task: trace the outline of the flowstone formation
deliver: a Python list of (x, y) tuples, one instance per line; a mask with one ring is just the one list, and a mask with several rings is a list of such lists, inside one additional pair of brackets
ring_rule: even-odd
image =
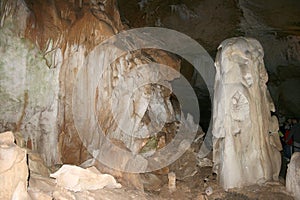
[(276, 111), (266, 85), (268, 77), (263, 60), (263, 48), (256, 39), (238, 37), (225, 40), (219, 47), (215, 62), (216, 70), (214, 101), (213, 126), (213, 132), (214, 170), (218, 175), (220, 184), (226, 189), (245, 186), (255, 184), (261, 184), (267, 181), (278, 180), (281, 163), (280, 149), (282, 149), (278, 133), (278, 119), (270, 113)]
[[(141, 153), (148, 141), (154, 140), (153, 149), (162, 148), (177, 130), (173, 128), (180, 119), (180, 113), (176, 111), (176, 98), (171, 98), (172, 94), (171, 81), (179, 76), (180, 60), (166, 52), (161, 50), (144, 49), (126, 52), (120, 56), (108, 66), (104, 66), (105, 61), (113, 52), (101, 47), (102, 42), (124, 30), (117, 7), (116, 1), (50, 1), (16, 1), (4, 0), (0, 5), (1, 28), (0, 33), (0, 56), (4, 59), (0, 60), (0, 104), (0, 131), (10, 130), (19, 134), (18, 138), (25, 147), (40, 154), (47, 166), (64, 163), (80, 164), (100, 152), (93, 152), (89, 149), (98, 145), (98, 134), (87, 126), (92, 120), (93, 114), (97, 117), (97, 124), (99, 123), (105, 136), (113, 141), (116, 147), (127, 149), (135, 153)], [(87, 124), (81, 126), (85, 141), (79, 137), (78, 130), (74, 121), (76, 111), (80, 111), (79, 117), (87, 119)], [(150, 68), (142, 67), (150, 63), (157, 63), (168, 66), (169, 69), (156, 73)], [(102, 77), (96, 77), (89, 65), (105, 69)], [(94, 105), (93, 109), (89, 110), (82, 106), (78, 105), (73, 106), (73, 101), (83, 98), (82, 105)], [(139, 87), (138, 80), (148, 80), (149, 84)], [(156, 125), (162, 130), (160, 135), (154, 137), (149, 133), (158, 132)], [(131, 115), (124, 115), (124, 110), (129, 107)], [(132, 135), (143, 136), (143, 139), (134, 139)], [(80, 74), (83, 78), (83, 83), (77, 82)], [(154, 82), (164, 83), (164, 87), (158, 84), (150, 84)], [(79, 88), (79, 92), (74, 93), (74, 88)], [(116, 51), (120, 48), (115, 46), (112, 51)], [(173, 132), (167, 136), (161, 137), (168, 132)], [(100, 51), (105, 53), (99, 56)], [(91, 86), (97, 86), (96, 90)]]

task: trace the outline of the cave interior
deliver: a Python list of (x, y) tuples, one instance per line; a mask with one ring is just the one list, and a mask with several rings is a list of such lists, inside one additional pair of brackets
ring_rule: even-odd
[[(62, 0), (1, 0), (0, 8), (0, 195), (1, 199), (144, 199), (300, 199), (300, 150), (297, 146), (300, 130), (295, 128), (300, 122), (300, 1), (296, 0)], [(287, 137), (292, 131), (294, 136)]]

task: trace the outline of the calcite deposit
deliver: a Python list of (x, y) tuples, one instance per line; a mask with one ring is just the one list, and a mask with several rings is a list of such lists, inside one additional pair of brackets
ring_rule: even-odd
[[(130, 32), (121, 21), (119, 11), (121, 0), (0, 0), (0, 131), (14, 131), (0, 134), (0, 199), (26, 199), (28, 194), (32, 199), (151, 199), (143, 190), (162, 191), (166, 188), (165, 198), (193, 199), (197, 196), (215, 195), (217, 191), (212, 184), (216, 177), (208, 176), (205, 171), (213, 164), (221, 184), (225, 189), (244, 186), (278, 179), (281, 146), (277, 136), (278, 126), (277, 119), (269, 113), (275, 109), (266, 88), (267, 74), (264, 67), (262, 46), (256, 41), (248, 38), (236, 38), (227, 40), (221, 44), (217, 58), (214, 113), (214, 164), (207, 157), (200, 161), (201, 171), (196, 165), (195, 151), (202, 143), (202, 133), (194, 140), (198, 127), (198, 100), (213, 98), (214, 68), (210, 67), (213, 62), (208, 54), (190, 50), (202, 46), (183, 33), (178, 39), (174, 31), (158, 28), (166, 38), (160, 40), (148, 32), (140, 32), (116, 41), (107, 39)], [(240, 21), (242, 30), (252, 30), (238, 18), (241, 10), (246, 16), (250, 25), (256, 22), (245, 7), (238, 8), (242, 1), (204, 0), (199, 7), (195, 2), (174, 4), (169, 1), (143, 0), (138, 3), (134, 1), (124, 1), (126, 5), (134, 4), (146, 15), (138, 15), (130, 10), (138, 20), (152, 21), (155, 17), (155, 25), (169, 27), (184, 31), (199, 42), (207, 44), (212, 53), (221, 38), (238, 34), (233, 32)], [(298, 37), (291, 37), (291, 41), (273, 55), (280, 55), (288, 60), (298, 59)], [(211, 126), (199, 155), (203, 158), (210, 152), (212, 144)], [(173, 83), (181, 77), (179, 72), (186, 61), (192, 65), (183, 70), (188, 76), (186, 85), (179, 81), (177, 91)], [(295, 85), (296, 81), (286, 81), (278, 93), (278, 99), (288, 96), (290, 85)], [(172, 173), (170, 189), (174, 193), (170, 194), (162, 177)], [(168, 10), (172, 16), (168, 19), (156, 18), (156, 14)], [(151, 3), (164, 3), (152, 10), (147, 6)], [(209, 103), (205, 102), (205, 111), (211, 111)], [(186, 100), (184, 106), (176, 91)], [(197, 90), (198, 99), (190, 94)], [(150, 42), (168, 48), (158, 48)], [(205, 180), (204, 186), (198, 178)], [(216, 17), (212, 11), (221, 14)], [(175, 49), (168, 49), (171, 43)], [(182, 38), (190, 38), (182, 43)], [(187, 151), (179, 160), (181, 153)], [(30, 174), (28, 186), (28, 167)], [(81, 168), (70, 164), (82, 165)], [(291, 52), (285, 55), (286, 49)], [(200, 64), (202, 69), (196, 69)]]
[(266, 86), (268, 77), (263, 60), (263, 48), (256, 39), (238, 37), (225, 40), (219, 47), (216, 59), (216, 71), (214, 101), (213, 124), (214, 148), (214, 170), (218, 175), (220, 184), (226, 189), (254, 184), (261, 184), (267, 181), (278, 180), (281, 163), (280, 149), (282, 149), (278, 133), (278, 122), (276, 117), (270, 114), (275, 111), (274, 105)]
[(26, 150), (23, 149), (14, 144), (14, 136), (12, 132), (5, 132), (0, 134), (0, 199), (27, 199), (27, 181), (29, 173), (28, 170), (27, 163)]
[(86, 169), (81, 168), (76, 166), (68, 165), (63, 165), (58, 171), (53, 174), (50, 175), (50, 177), (55, 178), (58, 186), (62, 187), (75, 192), (91, 190), (98, 190), (104, 188), (104, 187), (109, 188), (122, 188), (121, 184), (117, 183), (113, 176), (112, 176), (108, 174), (102, 174), (94, 167), (93, 167)]
[[(2, 59), (0, 63), (1, 101), (0, 131), (11, 130), (20, 132), (20, 140), (24, 140), (24, 146), (40, 154), (42, 158), (48, 166), (63, 163), (80, 164), (95, 154), (89, 148), (97, 139), (97, 133), (91, 132), (87, 125), (81, 133), (92, 140), (82, 142), (74, 121), (78, 116), (73, 115), (83, 106), (73, 105), (75, 100), (85, 96), (85, 104), (95, 103), (95, 112), (85, 109), (80, 113), (81, 117), (92, 119), (94, 113), (97, 117), (98, 121), (107, 137), (116, 140), (119, 146), (123, 146), (134, 152), (138, 153), (154, 131), (162, 129), (164, 125), (162, 122), (173, 123), (178, 120), (170, 99), (172, 91), (168, 82), (178, 77), (178, 73), (163, 71), (166, 75), (157, 76), (148, 69), (141, 69), (141, 65), (156, 62), (168, 66), (172, 69), (179, 70), (180, 66), (180, 60), (163, 51), (155, 51), (148, 49), (128, 52), (111, 63), (111, 68), (100, 77), (91, 76), (85, 67), (89, 65), (99, 66), (101, 68), (109, 67), (100, 65), (110, 55), (108, 51), (100, 57), (95, 50), (103, 41), (124, 30), (115, 1), (81, 1), (77, 2), (63, 1), (5, 1), (1, 2), (1, 13), (0, 46)], [(135, 77), (138, 75), (143, 80), (158, 80), (166, 84), (166, 87), (150, 83), (136, 89), (127, 86), (137, 84)], [(87, 78), (85, 83), (80, 86), (80, 93), (74, 93), (78, 83), (79, 71), (82, 76)], [(133, 134), (144, 138), (136, 141), (130, 135), (123, 133), (129, 131)], [(124, 109), (129, 105), (132, 112), (130, 116), (124, 115)], [(90, 86), (97, 85), (97, 89)], [(117, 127), (120, 122), (121, 128)]]

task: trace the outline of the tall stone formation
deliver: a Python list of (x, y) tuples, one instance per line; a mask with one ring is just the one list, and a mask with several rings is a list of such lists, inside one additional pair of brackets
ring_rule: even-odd
[(281, 163), (280, 151), (282, 147), (279, 139), (278, 130), (278, 122), (276, 117), (270, 114), (275, 111), (274, 105), (266, 86), (268, 77), (263, 60), (263, 48), (256, 39), (238, 37), (225, 40), (219, 47), (215, 62), (216, 70), (214, 101), (213, 126), (213, 132), (214, 170), (218, 175), (220, 184), (226, 189), (264, 183), (264, 182), (278, 179)]

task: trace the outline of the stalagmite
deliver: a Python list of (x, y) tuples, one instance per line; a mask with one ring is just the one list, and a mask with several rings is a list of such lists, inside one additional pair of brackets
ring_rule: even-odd
[(281, 158), (280, 154), (281, 146), (277, 132), (278, 130), (278, 122), (276, 116), (271, 116), (271, 111), (275, 111), (274, 105), (267, 89), (266, 84), (268, 77), (263, 60), (263, 49), (259, 42), (255, 39), (239, 37), (225, 40), (219, 47), (216, 59), (216, 71), (214, 101), (213, 123), (214, 171), (218, 174), (220, 183), (225, 189), (263, 183), (267, 181), (278, 180), (281, 162)]

